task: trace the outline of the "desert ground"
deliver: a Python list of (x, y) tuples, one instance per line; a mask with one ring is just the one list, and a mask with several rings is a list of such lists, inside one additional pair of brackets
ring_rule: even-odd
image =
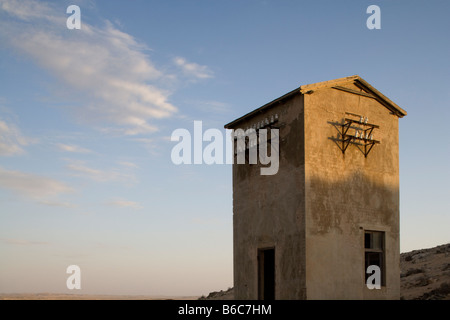
[(68, 294), (46, 293), (33, 293), (29, 294), (0, 294), (0, 300), (196, 300), (200, 297), (196, 296), (174, 296), (132, 295), (100, 295), (78, 294)]
[[(450, 243), (427, 249), (416, 250), (409, 252), (401, 253), (400, 258), (401, 300), (450, 300)], [(198, 299), (215, 300), (233, 300), (233, 288), (209, 293), (206, 297), (192, 296), (157, 296), (135, 295), (100, 295), (66, 294), (43, 293), (33, 294), (0, 294), (0, 300), (194, 300)]]
[[(427, 249), (416, 250), (409, 252), (401, 253), (400, 258), (400, 266), (401, 272), (400, 276), (401, 282), (400, 295), (402, 300), (450, 300), (450, 243)], [(233, 288), (229, 289), (210, 293), (207, 297), (201, 297), (201, 299), (216, 300), (231, 300), (234, 298), (233, 293)]]

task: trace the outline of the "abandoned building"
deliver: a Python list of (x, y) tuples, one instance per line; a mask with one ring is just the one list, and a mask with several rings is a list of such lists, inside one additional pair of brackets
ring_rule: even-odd
[[(279, 170), (274, 175), (261, 175), (260, 169), (264, 164), (233, 164), (233, 213), (234, 289), (235, 299), (400, 299), (399, 242), (399, 132), (398, 119), (407, 113), (358, 75), (334, 80), (304, 85), (225, 125), (226, 129), (249, 129), (276, 128), (279, 135)], [(368, 265), (380, 266), (381, 289), (369, 289), (366, 284)]]

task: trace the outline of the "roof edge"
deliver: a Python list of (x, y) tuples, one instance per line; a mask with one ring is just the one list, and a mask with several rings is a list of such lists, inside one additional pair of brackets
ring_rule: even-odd
[(250, 117), (262, 112), (275, 104), (293, 96), (297, 94), (308, 94), (313, 92), (316, 90), (335, 86), (340, 83), (349, 82), (353, 81), (356, 85), (362, 89), (369, 91), (374, 95), (376, 100), (382, 104), (394, 114), (400, 118), (407, 115), (407, 112), (392, 101), (358, 75), (352, 75), (354, 76), (345, 77), (311, 84), (303, 85), (264, 105), (238, 118), (224, 126), (227, 129), (232, 127)]
[(300, 88), (301, 93), (304, 94), (309, 92), (312, 91), (320, 89), (334, 86), (340, 83), (354, 81), (360, 79), (361, 79), (358, 75), (354, 75), (352, 76), (346, 77), (325, 81), (311, 84), (303, 85)]
[(371, 85), (366, 81), (360, 77), (356, 78), (358, 79), (355, 79), (356, 85), (360, 84), (361, 85), (366, 89), (368, 90), (377, 97), (377, 100), (384, 104), (384, 105), (396, 115), (400, 118), (401, 118), (407, 115), (407, 112), (396, 104)]
[(252, 116), (262, 112), (267, 109), (271, 107), (275, 104), (293, 96), (297, 94), (301, 94), (300, 89), (300, 87), (299, 87), (268, 103), (244, 115), (225, 125), (224, 128), (229, 128), (246, 119)]

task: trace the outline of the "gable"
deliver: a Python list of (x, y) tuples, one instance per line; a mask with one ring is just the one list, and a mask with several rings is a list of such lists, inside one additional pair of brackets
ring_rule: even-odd
[(394, 114), (400, 118), (407, 115), (407, 112), (401, 108), (396, 104), (376, 89), (363, 79), (357, 75), (349, 77), (343, 78), (308, 85), (301, 86), (299, 89), (302, 94), (310, 94), (315, 91), (320, 90), (326, 88), (331, 88), (349, 93), (363, 96), (371, 98), (377, 100), (381, 104), (387, 108)]
[(291, 98), (295, 95), (300, 94), (310, 94), (315, 91), (327, 88), (331, 88), (349, 93), (368, 97), (376, 100), (388, 109), (394, 114), (400, 118), (407, 115), (407, 112), (401, 108), (363, 79), (357, 75), (311, 84), (303, 85), (264, 105), (225, 125), (224, 127), (230, 129), (234, 127), (238, 123), (261, 112), (266, 111), (278, 103)]

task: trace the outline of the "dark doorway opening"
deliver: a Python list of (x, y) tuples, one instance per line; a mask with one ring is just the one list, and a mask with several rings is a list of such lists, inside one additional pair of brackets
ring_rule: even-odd
[(259, 249), (258, 252), (258, 298), (261, 300), (275, 300), (275, 248), (268, 248), (266, 249)]

